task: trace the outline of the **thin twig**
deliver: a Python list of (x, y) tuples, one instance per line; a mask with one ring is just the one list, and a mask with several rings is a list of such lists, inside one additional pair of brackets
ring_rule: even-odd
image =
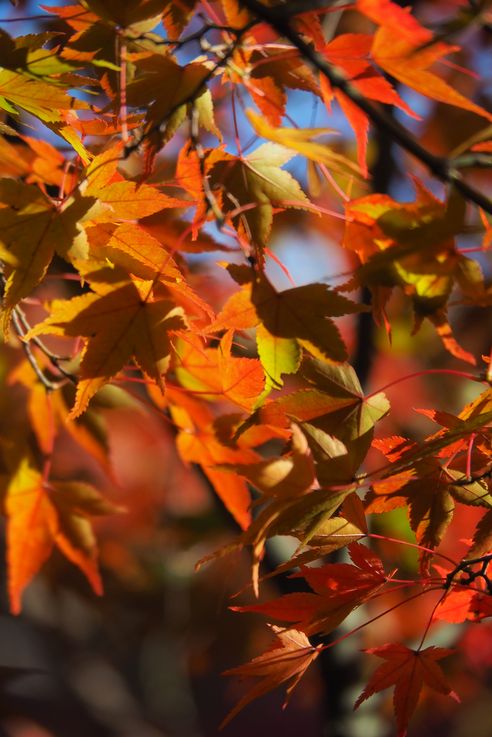
[(173, 40), (171, 39), (163, 39), (148, 32), (141, 33), (137, 35), (127, 34), (127, 39), (132, 42), (144, 41), (150, 41), (157, 46), (171, 46), (175, 49), (181, 49), (186, 45), (193, 42), (200, 43), (206, 34), (211, 31), (220, 31), (235, 35), (238, 31), (230, 26), (211, 22), (206, 19), (202, 14), (197, 14), (204, 22), (203, 26), (196, 31), (180, 39)]
[(28, 361), (37, 377), (47, 391), (51, 392), (59, 388), (63, 385), (64, 381), (60, 382), (53, 382), (45, 375), (32, 351), (30, 344), (24, 340), (24, 332), (15, 308), (12, 313), (12, 322), (14, 329), (20, 340), (25, 354)]
[(234, 34), (235, 38), (224, 50), (217, 51), (217, 61), (204, 77), (184, 100), (179, 101), (170, 108), (162, 119), (155, 123), (136, 140), (124, 147), (123, 157), (128, 158), (133, 152), (137, 150), (144, 140), (161, 131), (163, 125), (173, 116), (176, 111), (184, 105), (190, 104), (213, 77), (220, 68), (225, 66), (236, 50), (244, 34), (253, 27), (259, 23), (256, 19), (248, 23), (240, 29), (231, 29), (230, 32)]

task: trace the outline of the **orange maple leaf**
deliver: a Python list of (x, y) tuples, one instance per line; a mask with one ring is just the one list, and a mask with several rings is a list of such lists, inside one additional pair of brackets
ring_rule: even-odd
[(102, 594), (102, 586), (97, 563), (97, 547), (88, 516), (119, 511), (116, 507), (103, 498), (92, 486), (77, 482), (47, 482), (27, 458), (22, 458), (6, 490), (5, 503), (7, 518), (7, 546), (8, 584), (11, 612), (18, 615), (21, 608), (21, 594), (51, 554), (55, 544), (72, 563), (80, 568), (97, 594)]
[[(334, 64), (341, 69), (351, 81), (351, 85), (367, 98), (382, 103), (393, 105), (403, 110), (411, 117), (419, 118), (401, 98), (390, 83), (380, 74), (375, 71), (370, 59), (372, 36), (365, 34), (356, 34), (351, 33), (340, 35), (324, 46), (323, 53), (330, 63)], [(322, 76), (320, 80), (320, 91), (328, 111), (331, 112), (331, 103), (335, 96), (356, 135), (358, 154), (358, 163), (364, 175), (368, 176), (366, 161), (369, 121), (365, 113), (346, 96), (340, 90), (334, 89), (326, 77)]]
[(261, 364), (257, 359), (233, 356), (231, 352), (232, 344), (232, 331), (228, 331), (221, 340), (219, 348), (205, 347), (199, 337), (188, 334), (181, 335), (175, 346), (176, 353), (175, 368), (177, 378), (182, 386), (198, 393), (211, 400), (227, 399), (244, 410), (251, 411), (254, 407), (265, 386), (264, 374)]
[(387, 74), (421, 94), (439, 102), (453, 105), (472, 112), (492, 121), (492, 114), (465, 97), (439, 76), (430, 71), (430, 67), (448, 54), (458, 50), (460, 46), (453, 46), (434, 39), (432, 32), (420, 24), (410, 12), (410, 8), (402, 8), (390, 0), (357, 0), (357, 10), (368, 17), (380, 27), (373, 36), (371, 52), (375, 61)]
[(104, 294), (89, 293), (75, 297), (68, 301), (58, 300), (53, 303), (50, 317), (27, 333), (26, 340), (40, 334), (51, 334), (71, 336), (84, 336), (87, 340), (82, 359), (75, 403), (70, 416), (77, 417), (85, 410), (90, 400), (98, 390), (120, 371), (133, 356), (143, 371), (163, 389), (163, 375), (169, 366), (171, 350), (168, 332), (185, 328), (182, 308), (178, 307), (148, 281), (127, 281), (106, 289)]

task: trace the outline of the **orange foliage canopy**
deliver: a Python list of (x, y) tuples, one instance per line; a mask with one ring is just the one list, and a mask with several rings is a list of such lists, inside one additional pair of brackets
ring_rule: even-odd
[[(349, 6), (269, 0), (111, 0), (84, 0), (40, 9), (58, 30), (16, 37), (0, 32), (0, 252), (6, 385), (14, 393), (1, 401), (4, 414), (15, 418), (9, 433), (1, 437), (3, 507), (7, 520), (7, 569), (11, 612), (19, 613), (23, 591), (56, 548), (82, 571), (97, 594), (103, 593), (92, 516), (122, 511), (103, 492), (58, 462), (68, 439), (96, 460), (108, 484), (114, 483), (104, 412), (109, 407), (129, 407), (168, 418), (175, 428), (175, 449), (184, 463), (198, 465), (242, 532), (220, 555), (251, 547), (253, 590), (263, 591), (262, 562), (269, 539), (283, 534), (297, 539), (298, 547), (278, 571), (296, 567), (309, 590), (234, 609), (257, 612), (276, 622), (274, 647), (229, 673), (258, 680), (228, 718), (255, 698), (284, 683), (290, 693), (308, 667), (328, 645), (308, 639), (332, 632), (359, 606), (372, 613), (381, 599), (412, 583), (420, 593), (438, 589), (441, 597), (430, 618), (455, 622), (490, 617), (492, 585), (487, 571), (492, 545), (491, 442), (492, 402), (490, 365), (473, 373), (442, 369), (482, 384), (478, 397), (447, 408), (420, 412), (440, 426), (433, 435), (411, 439), (395, 434), (391, 405), (384, 391), (365, 392), (349, 359), (354, 355), (354, 324), (371, 310), (376, 323), (408, 335), (407, 312), (413, 312), (413, 336), (423, 327), (435, 354), (434, 329), (449, 355), (474, 367), (481, 359), (473, 345), (465, 348), (449, 323), (449, 306), (490, 307), (492, 291), (482, 271), (483, 255), (490, 245), (492, 202), (484, 195), (476, 166), (490, 165), (490, 110), (472, 99), (470, 83), (459, 92), (447, 75), (460, 48), (454, 33), (488, 24), (487, 3), (477, 3), (454, 24), (434, 34), (425, 22), (390, 0), (357, 0)], [(423, 686), (456, 697), (437, 662), (451, 651), (422, 644), (416, 651), (395, 643), (367, 650), (384, 659), (355, 704), (392, 685), (399, 735), (404, 735)], [(431, 153), (389, 114), (391, 105), (409, 122), (420, 117), (419, 95), (468, 116), (474, 132), (450, 152)], [(374, 521), (405, 506), (421, 565), (415, 578), (401, 582), (369, 547)], [(285, 287), (268, 267), (283, 236), (294, 243), (300, 274), (313, 258), (302, 234), (319, 232), (346, 266), (343, 279), (325, 278), (320, 264), (318, 282)], [(401, 158), (416, 194), (411, 201), (378, 190), (368, 171), (378, 152), (369, 135), (376, 128), (413, 157)], [(477, 509), (464, 563), (449, 557), (447, 569), (431, 568), (449, 534), (456, 505)], [(312, 100), (322, 124), (308, 123), (295, 95)], [(347, 548), (353, 563), (327, 561), (326, 555)], [(375, 427), (384, 419), (391, 435), (374, 440)], [(345, 118), (355, 135), (355, 151), (346, 135)], [(435, 176), (443, 181), (445, 192), (437, 196)], [(464, 254), (463, 235), (474, 240)], [(324, 23), (334, 10), (340, 22)]]

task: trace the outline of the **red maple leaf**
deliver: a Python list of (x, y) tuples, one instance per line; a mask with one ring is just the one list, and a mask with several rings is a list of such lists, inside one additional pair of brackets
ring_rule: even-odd
[(367, 652), (381, 657), (386, 661), (376, 669), (364, 690), (356, 701), (354, 708), (358, 708), (360, 704), (374, 694), (391, 686), (395, 687), (393, 700), (398, 730), (398, 737), (406, 736), (409, 721), (416, 707), (422, 687), (424, 683), (437, 692), (450, 696), (459, 702), (459, 697), (452, 689), (446, 680), (441, 668), (436, 662), (452, 653), (452, 650), (432, 646), (422, 650), (412, 650), (401, 644), (386, 644), (380, 647), (364, 650)]

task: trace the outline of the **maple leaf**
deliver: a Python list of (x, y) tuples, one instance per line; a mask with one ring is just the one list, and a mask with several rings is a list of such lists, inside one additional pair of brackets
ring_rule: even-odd
[(285, 147), (290, 148), (309, 159), (318, 163), (324, 163), (337, 172), (360, 174), (360, 170), (349, 159), (333, 150), (327, 145), (311, 140), (322, 135), (335, 133), (330, 129), (310, 129), (280, 128), (271, 126), (261, 117), (247, 109), (246, 114), (250, 123), (259, 135)]
[[(287, 102), (287, 95), (283, 87), (274, 78), (267, 76), (256, 77), (247, 82), (246, 86), (253, 100), (270, 126), (280, 126), (283, 117), (285, 113), (285, 109)], [(250, 121), (255, 128), (254, 123), (250, 117)], [(263, 136), (269, 139), (270, 136)]]
[(273, 625), (272, 629), (276, 637), (274, 645), (264, 654), (241, 666), (225, 671), (223, 675), (238, 676), (243, 679), (251, 677), (261, 679), (259, 683), (250, 690), (231, 711), (221, 724), (221, 728), (231, 721), (245, 706), (255, 699), (285, 683), (290, 682), (288, 686), (285, 707), (292, 692), (309, 666), (317, 658), (320, 648), (312, 646), (305, 634), (294, 629), (283, 630)]
[(349, 487), (345, 490), (336, 492), (324, 489), (315, 489), (299, 497), (274, 499), (260, 512), (240, 538), (238, 547), (250, 545), (252, 549), (252, 582), (255, 595), (259, 594), (259, 566), (267, 539), (276, 535), (291, 535), (294, 530), (301, 540), (303, 545), (308, 543), (310, 539), (314, 537), (327, 521), (333, 517), (346, 498), (354, 489)]
[[(112, 478), (114, 474), (109, 456), (110, 452), (108, 437), (108, 423), (102, 415), (100, 410), (118, 407), (126, 407), (136, 412), (141, 411), (141, 405), (122, 388), (108, 385), (102, 388), (93, 400), (92, 405), (82, 416), (74, 420), (69, 418), (70, 408), (74, 403), (76, 390), (72, 383), (68, 382), (61, 387), (59, 391), (48, 392), (29, 362), (25, 360), (19, 364), (9, 376), (9, 385), (20, 383), (28, 390), (27, 410), (31, 425), (38, 444), (43, 453), (48, 457), (53, 452), (54, 442), (58, 433), (65, 430), (79, 446), (97, 460), (106, 473)], [(35, 356), (43, 370), (49, 369), (49, 363), (44, 355), (39, 350)]]
[(481, 620), (492, 616), (492, 596), (476, 592), (471, 602), (469, 619), (476, 621), (481, 621)]
[[(472, 506), (482, 506), (489, 510), (492, 505), (492, 499), (485, 479), (468, 480), (465, 467), (467, 461), (457, 458), (460, 448), (453, 444), (453, 457), (443, 465), (438, 457), (425, 454), (419, 456), (420, 447), (399, 436), (374, 441), (373, 445), (383, 452), (392, 464), (389, 470), (383, 473), (384, 479), (373, 483), (370, 492), (365, 496), (366, 513), (379, 513), (403, 506), (407, 506), (411, 527), (416, 533), (417, 541), (428, 548), (434, 548), (441, 542), (452, 519), (455, 507), (455, 501)], [(439, 434), (427, 440), (431, 444), (437, 442), (442, 443), (445, 436)], [(453, 428), (454, 433), (462, 423), (456, 418)], [(407, 458), (414, 461), (410, 464), (404, 463)]]
[(299, 362), (299, 347), (304, 347), (317, 357), (326, 357), (335, 361), (344, 361), (347, 356), (346, 349), (337, 328), (329, 316), (338, 316), (363, 311), (364, 308), (342, 297), (323, 284), (312, 284), (277, 292), (265, 275), (248, 268), (229, 266), (229, 273), (243, 285), (241, 290), (233, 294), (209, 330), (250, 328), (261, 324), (259, 344), (260, 358), (273, 385), (281, 385), (281, 374), (294, 372)]
[(220, 0), (225, 15), (228, 22), (233, 27), (240, 27), (246, 24), (250, 20), (251, 16), (250, 12), (245, 8), (239, 0)]
[(77, 196), (68, 200), (65, 207), (59, 210), (37, 187), (3, 178), (0, 182), (0, 196), (2, 203), (0, 210), (0, 257), (7, 263), (6, 272), (6, 281), (3, 304), (4, 312), (4, 331), (7, 331), (12, 309), (20, 300), (29, 295), (44, 277), (55, 252), (67, 260), (71, 260), (79, 254), (84, 242), (84, 236), (81, 221), (89, 215), (95, 199)]
[(116, 0), (86, 0), (86, 4), (89, 9), (100, 18), (111, 21), (124, 28), (140, 23), (149, 19), (154, 19), (153, 25), (157, 25), (159, 17), (162, 12), (163, 0), (126, 0), (124, 4)]
[(79, 482), (47, 482), (27, 457), (23, 458), (12, 475), (5, 494), (5, 506), (7, 517), (7, 546), (8, 582), (11, 612), (17, 615), (20, 611), (22, 593), (51, 553), (55, 544), (72, 563), (79, 567), (88, 579), (95, 593), (102, 594), (102, 586), (97, 565), (97, 550), (89, 516), (115, 512), (119, 509), (102, 497), (92, 486)]
[[(463, 416), (455, 419), (451, 427), (445, 432), (440, 432), (427, 438), (425, 442), (420, 444), (412, 443), (404, 438), (391, 439), (389, 443), (382, 441), (381, 449), (392, 463), (391, 468), (387, 472), (383, 472), (383, 477), (391, 476), (411, 468), (417, 463), (434, 455), (440, 454), (443, 449), (447, 449), (445, 455), (451, 455), (454, 451), (449, 452), (449, 448), (458, 443), (457, 449), (462, 451), (467, 447), (466, 438), (475, 433), (485, 436), (486, 443), (490, 443), (489, 434), (489, 426), (492, 420), (491, 391), (487, 390), (463, 409)], [(462, 472), (456, 477), (462, 482), (466, 479), (466, 475)]]
[[(272, 574), (268, 574), (264, 579), (281, 572), (290, 571), (294, 567), (304, 566), (314, 561), (322, 559), (334, 551), (349, 546), (353, 543), (361, 540), (367, 533), (367, 525), (362, 503), (356, 493), (350, 493), (344, 500), (336, 516), (323, 519), (317, 522), (313, 531), (310, 532), (306, 540), (305, 530), (293, 528), (293, 535), (302, 541), (302, 549), (284, 563), (279, 565)], [(355, 562), (354, 549), (351, 549), (351, 557)]]
[(492, 510), (489, 510), (481, 519), (478, 523), (472, 539), (472, 545), (468, 553), (468, 557), (473, 558), (479, 557), (492, 551)]
[(293, 528), (292, 535), (302, 541), (302, 547), (301, 551), (293, 555), (289, 560), (275, 568), (273, 575), (289, 571), (294, 567), (303, 566), (323, 558), (333, 552), (348, 546), (364, 537), (366, 532), (355, 524), (339, 514), (337, 516), (325, 519), (316, 524), (314, 532), (308, 536), (307, 543), (303, 539), (305, 535), (305, 530)]
[[(168, 406), (174, 421), (180, 430), (176, 443), (178, 452), (184, 461), (199, 464), (225, 506), (243, 530), (251, 524), (251, 495), (244, 479), (219, 469), (225, 464), (246, 463), (256, 463), (260, 461), (260, 455), (253, 449), (273, 439), (285, 440), (289, 433), (282, 429), (268, 426), (251, 427), (236, 440), (235, 435), (241, 417), (236, 414), (225, 415), (215, 419), (208, 402), (203, 399), (192, 395), (180, 388), (169, 384), (166, 389), (165, 399), (155, 389), (148, 387), (151, 395), (158, 406)], [(178, 353), (182, 348), (178, 342)]]
[(382, 25), (376, 33), (373, 40), (372, 53), (375, 60), (382, 69), (397, 80), (418, 92), (436, 101), (456, 106), (475, 113), (492, 121), (492, 114), (469, 100), (439, 77), (428, 70), (430, 66), (447, 54), (459, 48), (440, 42), (436, 42), (419, 50), (419, 45), (394, 32), (391, 26)]
[[(222, 445), (218, 443), (211, 432), (198, 431), (192, 436), (181, 434), (177, 440), (177, 447), (181, 457), (185, 461), (199, 464), (224, 505), (242, 529), (247, 529), (251, 521), (251, 496), (247, 486), (242, 479), (230, 475), (214, 468), (226, 459), (231, 457), (231, 453), (226, 453)], [(245, 456), (239, 450), (236, 457)]]
[(329, 564), (316, 569), (302, 566), (299, 573), (293, 574), (292, 578), (303, 577), (315, 593), (298, 593), (288, 594), (269, 602), (233, 608), (234, 610), (256, 612), (281, 621), (293, 623), (299, 629), (309, 635), (317, 633), (327, 634), (338, 626), (356, 606), (360, 605), (372, 594), (381, 588), (387, 580), (381, 560), (365, 547), (355, 542), (350, 547), (351, 554), (355, 560), (356, 565), (344, 564)]
[(434, 618), (451, 623), (459, 623), (463, 622), (468, 618), (475, 618), (472, 613), (473, 605), (477, 592), (467, 587), (454, 586), (447, 593), (445, 597), (439, 604), (434, 613)]
[(220, 399), (221, 395), (243, 409), (252, 410), (264, 388), (264, 373), (257, 359), (231, 356), (232, 334), (229, 330), (222, 339), (219, 348), (206, 348), (200, 339), (189, 335), (183, 336), (175, 345), (176, 356), (175, 361), (175, 371), (177, 379), (184, 388), (199, 392), (213, 401)]
[[(259, 456), (243, 438), (241, 445), (225, 446), (217, 436), (217, 428), (213, 423), (211, 415), (196, 410), (196, 400), (186, 402), (189, 411), (184, 410), (182, 406), (174, 408), (171, 404), (171, 412), (182, 429), (177, 438), (177, 450), (184, 461), (199, 464), (221, 500), (242, 529), (247, 529), (251, 522), (251, 495), (245, 482), (239, 477), (220, 470), (220, 465), (238, 462), (258, 462)], [(168, 388), (168, 394), (175, 396)]]
[(375, 60), (389, 75), (412, 88), (421, 94), (443, 103), (454, 105), (491, 120), (491, 114), (465, 97), (435, 74), (429, 71), (429, 67), (447, 54), (459, 50), (459, 46), (451, 46), (434, 37), (430, 30), (422, 26), (410, 13), (408, 8), (402, 8), (389, 0), (357, 0), (357, 9), (381, 27), (374, 36), (372, 47), (372, 53)]
[(102, 262), (108, 260), (142, 279), (149, 279), (156, 277), (170, 283), (176, 283), (183, 280), (183, 276), (172, 256), (168, 251), (164, 249), (158, 240), (149, 234), (135, 223), (124, 223), (117, 225), (110, 223), (99, 223), (86, 229), (91, 254)]
[[(411, 117), (419, 118), (400, 97), (389, 82), (382, 76), (376, 73), (370, 61), (370, 52), (373, 38), (366, 34), (341, 34), (327, 44), (323, 42), (322, 53), (327, 59), (341, 69), (351, 81), (351, 85), (368, 99), (393, 105), (403, 110)], [(329, 113), (331, 113), (332, 99), (336, 99), (355, 133), (357, 141), (359, 167), (364, 176), (368, 176), (366, 161), (369, 121), (365, 113), (342, 92), (338, 89), (334, 89), (326, 77), (322, 76), (320, 80), (320, 91)]]
[(353, 368), (347, 364), (338, 365), (309, 358), (302, 362), (300, 373), (308, 383), (308, 388), (295, 391), (265, 404), (258, 412), (262, 422), (280, 425), (293, 421), (299, 423), (308, 440), (316, 465), (316, 474), (321, 485), (351, 482), (371, 443), (375, 423), (389, 411), (389, 404), (384, 394), (380, 393), (365, 398)]
[(278, 499), (295, 498), (303, 494), (311, 488), (315, 480), (314, 466), (305, 437), (297, 426), (292, 425), (292, 451), (285, 455), (264, 460), (259, 463), (235, 464), (226, 468), (243, 476), (266, 496), (274, 497)]
[(354, 708), (358, 708), (360, 704), (374, 694), (391, 686), (395, 687), (393, 702), (398, 726), (398, 737), (405, 737), (409, 721), (416, 707), (423, 684), (442, 694), (447, 695), (459, 702), (459, 698), (447, 682), (441, 668), (436, 661), (452, 654), (452, 650), (430, 646), (424, 650), (412, 650), (400, 644), (387, 644), (382, 646), (370, 649), (364, 651), (382, 658), (386, 661), (372, 675), (366, 687), (357, 700)]
[[(207, 155), (205, 164), (211, 187), (220, 197), (222, 212), (230, 217), (234, 226), (241, 237), (261, 248), (266, 248), (273, 221), (273, 208), (293, 208), (302, 209), (311, 207), (309, 201), (297, 180), (288, 172), (280, 168), (291, 159), (294, 154), (286, 148), (274, 143), (265, 143), (246, 156), (237, 157), (219, 149), (212, 152)], [(180, 157), (177, 175), (181, 184), (197, 198), (203, 208), (203, 187), (196, 158), (185, 150)]]
[(163, 14), (163, 22), (170, 36), (177, 38), (187, 24), (191, 17), (198, 0), (167, 0), (166, 4), (167, 6)]
[[(4, 175), (13, 178), (24, 178), (27, 184), (36, 183), (42, 188), (45, 183), (61, 186), (63, 179), (63, 168), (65, 164), (65, 157), (53, 146), (45, 141), (27, 136), (19, 136), (19, 140), (11, 143), (0, 137), (0, 158)], [(11, 136), (18, 135), (12, 130)]]
[(229, 76), (234, 83), (244, 84), (252, 99), (268, 122), (273, 127), (279, 127), (284, 116), (288, 97), (287, 89), (296, 89), (308, 91), (317, 95), (317, 86), (308, 68), (296, 54), (265, 47), (260, 52), (254, 48), (250, 50), (245, 44), (234, 56), (234, 69), (241, 70), (240, 74), (229, 69)]
[(98, 20), (98, 16), (84, 8), (81, 5), (77, 4), (76, 5), (58, 6), (44, 6), (44, 10), (50, 13), (55, 14), (60, 18), (61, 18), (72, 28), (77, 32), (86, 30)]
[(475, 363), (474, 357), (457, 344), (446, 318), (446, 305), (455, 281), (462, 289), (465, 295), (476, 296), (484, 292), (483, 276), (479, 267), (455, 248), (454, 237), (464, 229), (464, 201), (453, 192), (446, 203), (437, 200), (418, 182), (416, 203), (399, 204), (387, 195), (371, 195), (350, 202), (347, 207), (348, 222), (345, 229), (344, 247), (356, 251), (363, 264), (356, 272), (355, 283), (369, 286), (374, 294), (375, 302), (374, 315), (378, 322), (385, 320), (385, 304), (389, 297), (392, 287), (399, 286), (411, 297), (415, 313), (415, 332), (426, 317), (433, 322), (446, 348), (454, 355), (471, 363)]
[(371, 491), (366, 497), (366, 513), (378, 513), (402, 506), (407, 506), (411, 526), (416, 534), (417, 541), (425, 547), (435, 548), (441, 542), (453, 516), (455, 505), (450, 489), (450, 481), (437, 459), (426, 459), (416, 466), (415, 472), (409, 471), (391, 475), (387, 480), (372, 483)]
[[(83, 78), (72, 72), (80, 66), (85, 66), (85, 60), (63, 58), (63, 51), (57, 46), (47, 49), (46, 45), (56, 40), (58, 35), (55, 31), (48, 31), (12, 38), (3, 29), (0, 33), (0, 62), (2, 67), (22, 74), (25, 80), (45, 82), (55, 87), (63, 87), (67, 88), (83, 84)], [(70, 121), (74, 120), (73, 116), (69, 114)], [(78, 103), (74, 98), (73, 107)], [(35, 99), (32, 104), (37, 104)], [(52, 126), (48, 122), (48, 128)], [(25, 106), (21, 102), (21, 107)], [(43, 106), (47, 105), (43, 102)]]
[[(84, 194), (88, 196), (96, 196), (108, 209), (107, 213), (100, 213), (97, 220), (131, 220), (149, 216), (165, 208), (173, 208), (188, 204), (181, 200), (171, 197), (160, 192), (157, 188), (147, 184), (138, 184), (134, 182), (125, 180), (113, 181), (102, 186), (101, 176), (108, 176), (111, 171), (112, 166), (106, 174), (101, 173), (94, 179), (90, 179)], [(94, 170), (98, 168), (92, 162)]]
[(163, 375), (169, 366), (171, 350), (168, 333), (185, 327), (182, 308), (178, 307), (150, 281), (130, 281), (117, 284), (101, 295), (96, 293), (90, 293), (67, 300), (56, 300), (52, 305), (51, 313), (46, 320), (33, 328), (26, 336), (27, 340), (37, 335), (44, 334), (83, 336), (87, 339), (80, 368), (80, 375), (75, 402), (70, 417), (76, 417), (86, 410), (89, 401), (98, 390), (119, 372), (133, 356), (143, 371), (163, 389)]
[(85, 162), (88, 157), (88, 153), (74, 130), (79, 122), (75, 110), (89, 110), (89, 104), (68, 94), (69, 89), (81, 84), (83, 78), (69, 72), (75, 67), (72, 63), (60, 58), (56, 49), (51, 50), (40, 48), (57, 36), (53, 33), (34, 34), (13, 40), (4, 31), (0, 36), (0, 54), (5, 57), (1, 60), (0, 83), (0, 108), (14, 116), (18, 116), (19, 109), (35, 116), (49, 129), (66, 140)]
[(88, 109), (88, 104), (82, 101), (71, 98), (63, 87), (43, 81), (33, 79), (28, 76), (3, 68), (0, 72), (0, 107), (12, 115), (18, 115), (17, 107), (28, 112), (46, 123), (64, 122), (66, 115), (64, 111), (70, 112), (74, 109)]
[(357, 10), (368, 17), (375, 23), (379, 25), (384, 25), (398, 37), (402, 37), (417, 45), (427, 43), (432, 37), (432, 32), (422, 26), (410, 12), (408, 8), (403, 8), (390, 0), (356, 0), (356, 4)]
[(257, 327), (256, 338), (258, 353), (261, 363), (265, 370), (266, 378), (266, 393), (275, 388), (280, 388), (283, 384), (283, 375), (296, 373), (300, 364), (302, 353), (299, 343), (293, 339), (276, 336), (269, 332), (261, 322)]
[[(180, 305), (197, 327), (205, 327), (213, 316), (211, 308), (190, 286), (169, 251), (164, 248), (159, 241), (135, 223), (124, 223), (117, 226), (111, 223), (98, 223), (86, 229), (90, 253), (101, 262), (101, 267), (110, 262), (122, 268), (123, 272), (147, 280), (153, 279), (165, 285), (176, 304)], [(79, 266), (81, 272), (84, 268)]]
[[(210, 70), (205, 64), (194, 62), (182, 67), (169, 55), (148, 53), (137, 61), (139, 75), (127, 86), (128, 105), (145, 109), (145, 117), (144, 134), (151, 139), (152, 145), (161, 146), (169, 140), (186, 117), (186, 106), (195, 100), (198, 106), (199, 120), (200, 124), (214, 134), (218, 132), (214, 122), (210, 94), (203, 86), (210, 75)], [(163, 79), (167, 80), (165, 87), (161, 83)], [(159, 130), (162, 124), (163, 131)]]

